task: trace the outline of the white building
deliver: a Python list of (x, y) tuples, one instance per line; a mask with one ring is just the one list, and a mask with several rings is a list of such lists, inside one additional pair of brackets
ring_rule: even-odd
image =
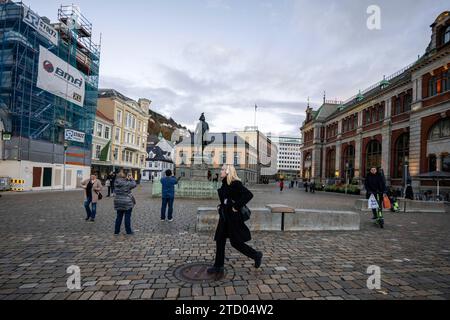
[(297, 177), (300, 173), (301, 167), (301, 139), (298, 137), (274, 136), (268, 135), (272, 142), (278, 146), (277, 166), (278, 172), (286, 177), (293, 178)]
[(171, 170), (173, 173), (175, 168), (173, 159), (174, 155), (174, 147), (172, 143), (166, 140), (160, 134), (160, 142), (156, 145), (148, 145), (148, 156), (146, 160), (146, 165), (143, 171), (142, 176), (142, 181), (147, 181), (158, 180), (162, 178), (167, 170)]

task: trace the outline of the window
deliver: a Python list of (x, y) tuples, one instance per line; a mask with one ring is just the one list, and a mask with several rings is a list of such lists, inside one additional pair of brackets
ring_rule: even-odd
[(120, 138), (121, 132), (120, 128), (116, 128), (115, 133), (115, 141), (119, 143), (120, 143)]
[(336, 150), (334, 149), (328, 152), (326, 159), (326, 177), (329, 178), (334, 178), (336, 169), (335, 167), (336, 161)]
[(434, 125), (430, 131), (429, 140), (436, 140), (444, 138), (450, 138), (450, 118), (446, 118), (448, 119), (443, 119), (438, 122)]
[(235, 167), (239, 167), (240, 165), (239, 157), (239, 153), (235, 152), (234, 155), (234, 165)]
[(366, 171), (369, 172), (370, 168), (375, 167), (381, 167), (381, 163), (382, 147), (381, 143), (380, 143), (376, 140), (372, 140), (368, 145), (366, 151), (367, 149), (366, 156)]
[(102, 137), (103, 125), (101, 124), (97, 124), (97, 129), (96, 133), (97, 137)]
[(96, 145), (95, 154), (95, 159), (98, 159), (96, 160), (100, 159), (101, 153), (101, 147), (100, 145)]
[(116, 118), (117, 122), (121, 127), (122, 124), (122, 112), (121, 110), (117, 110)]
[(406, 159), (409, 155), (409, 134), (405, 133), (405, 134), (401, 135), (398, 139), (395, 146), (394, 169), (394, 178), (403, 178), (404, 168), (404, 167), (406, 163)]
[(442, 165), (442, 171), (445, 172), (450, 172), (450, 155), (445, 155), (444, 157), (443, 155), (441, 161)]
[(110, 127), (105, 127), (105, 131), (104, 138), (108, 140), (110, 139), (110, 129), (111, 131)]
[(401, 106), (401, 101), (400, 97), (396, 97), (398, 98), (395, 98), (395, 115), (398, 115), (402, 113)]
[(118, 160), (119, 149), (117, 148), (114, 149), (114, 155), (113, 153), (114, 160), (118, 161), (116, 160)]
[(450, 42), (450, 26), (447, 26), (447, 27), (444, 34), (444, 44), (446, 44)]
[(450, 89), (450, 80), (449, 73), (450, 72), (446, 71), (442, 74), (442, 84), (443, 92), (449, 91)]
[(354, 173), (355, 153), (355, 148), (351, 145), (345, 149), (344, 154), (343, 164), (345, 169), (343, 173), (343, 176), (345, 180), (349, 179), (350, 180), (354, 177)]
[(437, 94), (437, 78), (434, 76), (430, 78), (428, 86), (429, 87), (428, 94), (429, 92), (429, 96), (433, 96)]
[(228, 153), (224, 152), (222, 154), (221, 160), (222, 160), (221, 164), (226, 164), (227, 162), (227, 154)]
[(406, 112), (411, 111), (412, 99), (412, 94), (408, 93), (405, 97), (404, 102), (405, 106), (404, 104), (404, 111)]

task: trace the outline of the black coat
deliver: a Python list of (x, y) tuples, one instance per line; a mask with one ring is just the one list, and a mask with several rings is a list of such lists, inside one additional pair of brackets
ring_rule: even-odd
[(368, 200), (369, 199), (371, 194), (378, 194), (387, 193), (387, 189), (386, 186), (385, 181), (382, 175), (378, 173), (376, 174), (369, 173), (366, 178), (365, 181), (365, 188), (367, 192), (366, 196)]
[[(253, 197), (253, 194), (239, 181), (235, 181), (228, 185), (225, 179), (222, 183), (222, 187), (218, 191), (220, 201), (219, 210), (220, 217), (215, 236), (215, 241), (218, 241), (229, 238), (233, 242), (247, 242), (251, 240), (251, 234), (249, 229), (244, 222), (240, 210), (244, 206), (248, 204)], [(233, 212), (232, 208), (236, 209), (239, 212)]]

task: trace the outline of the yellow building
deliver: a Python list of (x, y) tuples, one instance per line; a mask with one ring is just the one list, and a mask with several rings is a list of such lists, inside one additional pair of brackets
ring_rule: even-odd
[[(223, 164), (232, 164), (235, 166), (239, 176), (243, 182), (250, 183), (256, 183), (258, 178), (257, 169), (257, 150), (244, 140), (234, 133), (209, 133), (209, 140), (215, 141), (207, 146), (204, 151), (205, 161), (208, 165), (211, 179), (215, 178), (217, 173), (220, 177), (220, 172)], [(192, 173), (191, 169), (195, 162), (195, 158), (196, 148), (192, 141), (188, 138), (175, 146), (175, 162), (177, 170), (177, 177), (190, 178)]]
[(135, 179), (140, 181), (141, 172), (145, 167), (145, 161), (147, 157), (147, 144), (149, 113), (151, 101), (146, 99), (141, 99), (137, 102), (131, 99), (126, 97), (115, 90), (109, 89), (99, 89), (98, 110), (109, 118), (114, 119), (114, 123), (112, 131), (111, 150), (113, 171), (117, 171), (123, 169), (128, 172), (132, 172)]

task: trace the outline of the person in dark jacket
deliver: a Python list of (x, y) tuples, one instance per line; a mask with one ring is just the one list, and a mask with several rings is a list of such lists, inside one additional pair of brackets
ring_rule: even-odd
[(132, 235), (134, 234), (131, 228), (131, 217), (132, 211), (135, 205), (135, 200), (132, 194), (132, 189), (136, 188), (137, 185), (131, 174), (126, 175), (123, 171), (119, 173), (119, 176), (115, 180), (115, 191), (114, 208), (117, 212), (117, 216), (115, 226), (115, 235), (119, 235), (122, 223), (124, 217), (125, 215), (125, 227), (127, 235)]
[[(372, 167), (365, 180), (366, 198), (369, 199), (372, 194), (374, 195), (377, 200), (379, 206), (378, 210), (382, 211), (382, 205), (383, 197), (387, 194), (387, 190), (385, 180), (381, 173), (377, 169), (376, 167)], [(373, 208), (373, 220), (377, 219), (377, 210)]]
[(215, 236), (216, 246), (216, 255), (214, 267), (208, 269), (207, 272), (211, 274), (224, 272), (225, 250), (227, 238), (229, 238), (232, 246), (244, 255), (254, 260), (256, 269), (261, 266), (263, 254), (250, 247), (245, 243), (252, 239), (250, 231), (244, 222), (243, 218), (240, 211), (253, 198), (253, 194), (246, 188), (245, 188), (237, 175), (235, 167), (231, 165), (224, 165), (221, 172), (222, 186), (218, 191), (220, 202), (218, 209), (220, 217)]
[(165, 171), (166, 177), (162, 178), (160, 182), (162, 185), (162, 198), (161, 217), (161, 221), (165, 221), (166, 219), (167, 206), (169, 207), (168, 212), (168, 218), (169, 222), (173, 222), (173, 207), (175, 196), (175, 187), (178, 183), (178, 181), (172, 174), (172, 170)]

